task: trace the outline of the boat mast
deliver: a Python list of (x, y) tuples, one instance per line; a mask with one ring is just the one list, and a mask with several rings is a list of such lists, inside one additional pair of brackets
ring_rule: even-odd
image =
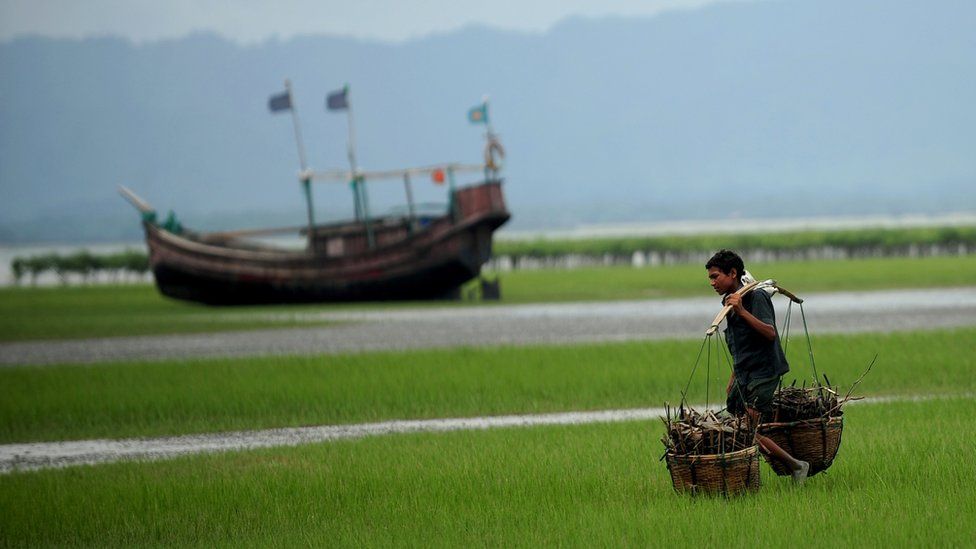
[[(347, 83), (341, 91), (330, 95), (330, 109), (342, 109), (346, 111), (348, 132), (347, 152), (352, 178), (351, 184), (354, 195), (354, 204), (356, 220), (363, 221), (366, 231), (368, 244), (370, 248), (375, 246), (374, 234), (370, 222), (370, 211), (365, 177), (359, 173), (356, 158), (356, 147), (354, 117), (350, 94), (350, 87)], [(332, 96), (337, 98), (341, 95), (341, 102), (332, 103)]]
[(483, 98), (486, 128), (485, 138), (486, 142), (485, 161), (485, 169), (484, 173), (486, 181), (496, 179), (498, 174), (498, 169), (494, 157), (496, 151), (503, 155), (503, 151), (494, 132), (489, 111), (489, 96), (486, 94)]
[(306, 201), (308, 220), (308, 248), (312, 247), (314, 224), (314, 217), (310, 174), (308, 170), (304, 145), (290, 80), (285, 78), (285, 94), (280, 94), (272, 97), (269, 102), (269, 107), (272, 113), (288, 109), (291, 114), (301, 170), (301, 180)]
[(403, 171), (403, 178), (406, 194), (408, 206), (408, 230), (412, 232), (414, 228), (415, 220), (416, 215), (412, 190), (412, 186), (409, 171)]
[(297, 110), (292, 91), (291, 83), (289, 79), (285, 79), (284, 83), (288, 99), (289, 110), (293, 121), (293, 125), (297, 146), (301, 171), (304, 172), (307, 168), (306, 155), (299, 122), (297, 115)]
[(292, 116), (298, 148), (300, 162), (301, 172), (303, 176), (301, 181), (306, 201), (308, 222), (307, 245), (310, 250), (313, 246), (314, 220), (313, 202), (310, 177), (306, 176), (307, 170), (307, 165), (304, 145), (300, 129), (296, 106), (294, 100), (290, 80), (286, 78), (285, 85), (291, 107), (290, 111)]

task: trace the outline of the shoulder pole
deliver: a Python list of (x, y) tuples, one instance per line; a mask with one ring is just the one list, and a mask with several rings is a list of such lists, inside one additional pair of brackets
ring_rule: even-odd
[[(716, 332), (719, 326), (722, 321), (733, 308), (727, 304), (713, 320), (710, 326), (706, 331), (706, 336), (710, 336)], [(734, 293), (738, 295), (744, 295), (751, 291), (761, 283), (759, 281), (755, 281), (741, 287)]]

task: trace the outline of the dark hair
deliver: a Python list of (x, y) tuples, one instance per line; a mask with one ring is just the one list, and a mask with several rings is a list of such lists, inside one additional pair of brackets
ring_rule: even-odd
[(705, 265), (705, 269), (709, 269), (713, 267), (717, 268), (726, 275), (730, 274), (731, 270), (735, 269), (737, 273), (737, 277), (741, 279), (745, 269), (743, 259), (732, 250), (722, 249), (713, 255)]

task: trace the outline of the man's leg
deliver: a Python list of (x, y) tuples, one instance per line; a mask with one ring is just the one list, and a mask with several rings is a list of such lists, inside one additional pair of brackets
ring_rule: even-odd
[[(805, 479), (809, 471), (809, 463), (796, 459), (769, 438), (757, 433), (756, 438), (761, 450), (766, 454), (785, 463), (793, 472), (792, 479), (798, 483), (802, 483)], [(758, 423), (761, 417), (760, 412), (752, 408), (748, 408), (747, 412), (751, 420)]]

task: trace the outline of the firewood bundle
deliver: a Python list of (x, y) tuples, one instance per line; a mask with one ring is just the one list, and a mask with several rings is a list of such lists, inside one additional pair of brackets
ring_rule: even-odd
[(730, 453), (754, 446), (755, 426), (745, 417), (736, 417), (725, 415), (718, 415), (711, 411), (700, 413), (693, 409), (681, 406), (672, 417), (672, 409), (667, 408), (667, 418), (662, 418), (666, 427), (666, 435), (662, 440), (667, 453), (679, 455), (706, 455)]
[(850, 401), (859, 400), (864, 397), (851, 396), (854, 389), (870, 371), (873, 366), (874, 360), (854, 383), (844, 397), (840, 397), (835, 387), (831, 386), (826, 375), (822, 376), (828, 384), (811, 387), (795, 387), (795, 380), (792, 386), (779, 388), (774, 394), (772, 402), (773, 413), (772, 421), (778, 423), (786, 423), (819, 419), (828, 419), (832, 417), (839, 417), (843, 415), (843, 406)]
[(774, 422), (789, 422), (839, 416), (843, 414), (839, 401), (837, 392), (832, 387), (824, 386), (806, 388), (792, 386), (781, 388), (774, 393), (772, 404)]

